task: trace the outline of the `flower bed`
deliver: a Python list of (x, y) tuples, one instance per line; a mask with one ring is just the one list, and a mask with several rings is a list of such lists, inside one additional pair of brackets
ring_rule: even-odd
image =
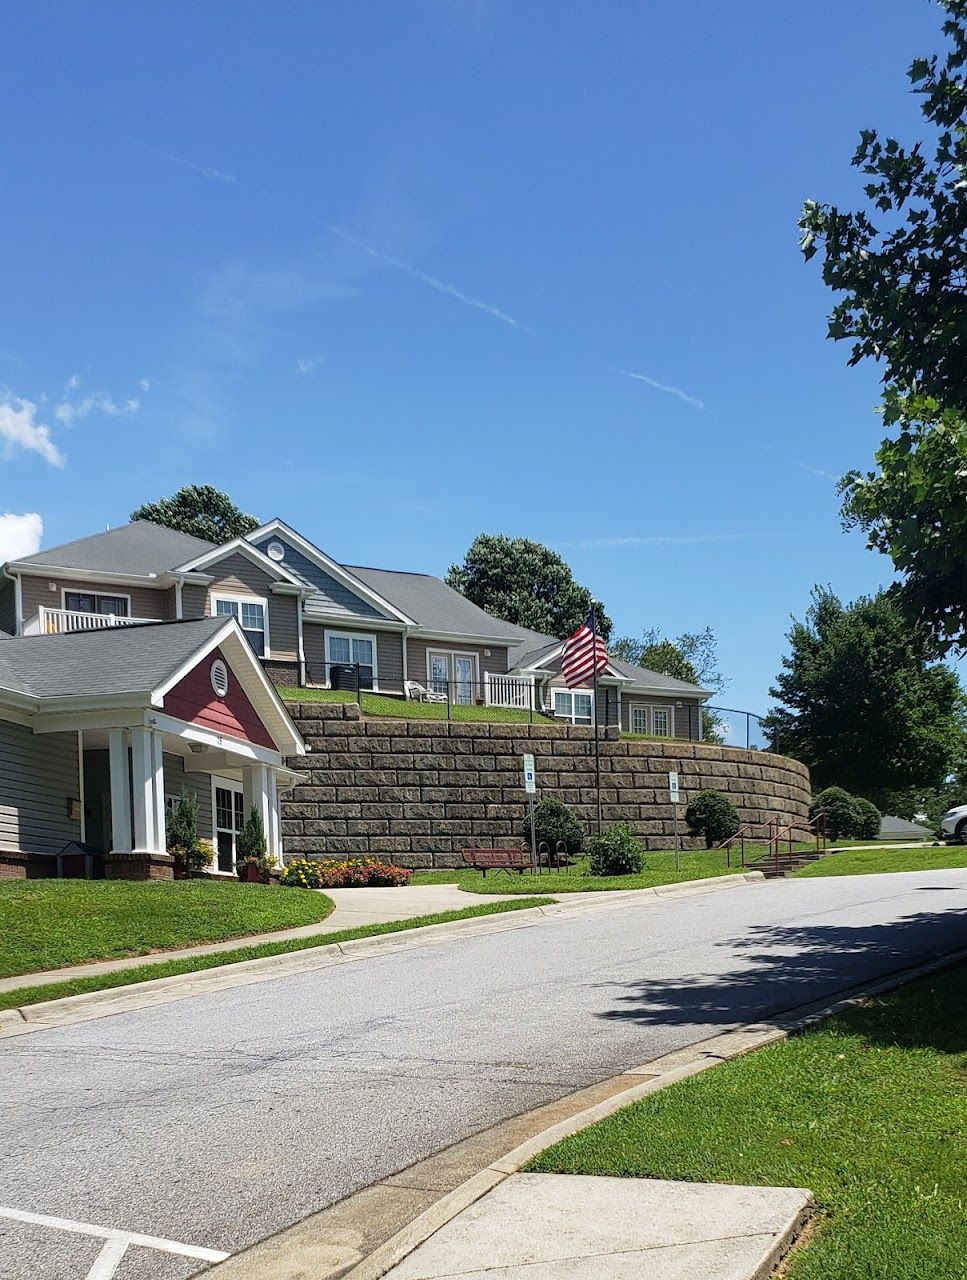
[(409, 884), (412, 873), (409, 869), (382, 862), (374, 858), (331, 860), (303, 859), (289, 861), (281, 875), (281, 884), (285, 886), (314, 889), (350, 887), (397, 887)]

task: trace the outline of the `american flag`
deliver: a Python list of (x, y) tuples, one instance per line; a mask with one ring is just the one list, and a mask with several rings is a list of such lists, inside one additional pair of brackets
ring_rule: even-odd
[(581, 627), (566, 641), (562, 650), (562, 661), (561, 670), (568, 688), (573, 688), (586, 682), (593, 674), (606, 668), (608, 659), (605, 643), (597, 633), (594, 613), (592, 612)]

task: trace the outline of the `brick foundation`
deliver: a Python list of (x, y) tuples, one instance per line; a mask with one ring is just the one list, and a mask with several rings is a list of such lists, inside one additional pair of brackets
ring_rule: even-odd
[(18, 851), (0, 850), (0, 881), (26, 879), (28, 875), (28, 865), (30, 861), (29, 855)]
[(263, 659), (262, 664), (266, 674), (275, 686), (300, 687), (300, 669), (298, 663), (289, 663)]
[[(411, 868), (462, 865), (460, 851), (466, 846), (491, 846), (522, 835), (526, 813), (521, 754), (534, 753), (540, 795), (553, 796), (567, 803), (590, 830), (596, 816), (594, 745), (592, 729), (566, 725), (455, 723), (361, 719), (356, 705), (304, 703), (288, 707), (310, 748), (310, 755), (289, 762), (309, 780), (282, 795), (281, 816), (286, 856), (378, 855)], [(675, 740), (663, 742), (621, 738), (610, 728), (600, 742), (604, 823), (626, 821), (648, 848), (670, 848), (674, 813), (668, 801), (667, 771), (678, 770), (683, 804), (701, 789), (713, 789), (729, 794), (744, 824), (778, 817), (781, 824), (806, 824), (811, 795), (808, 769), (797, 761), (767, 753)], [(685, 847), (699, 847), (705, 842), (684, 838)]]
[(168, 854), (135, 851), (128, 853), (109, 853), (104, 857), (105, 878), (117, 880), (172, 880), (174, 873), (174, 858)]

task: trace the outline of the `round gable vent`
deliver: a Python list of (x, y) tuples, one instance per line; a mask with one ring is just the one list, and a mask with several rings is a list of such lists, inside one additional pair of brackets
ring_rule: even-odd
[(228, 670), (224, 661), (217, 658), (212, 664), (210, 670), (211, 683), (214, 691), (218, 697), (224, 698), (228, 692), (229, 684)]
[(267, 554), (274, 562), (280, 562), (284, 559), (285, 553), (285, 549), (284, 544), (277, 540), (269, 543), (267, 547)]

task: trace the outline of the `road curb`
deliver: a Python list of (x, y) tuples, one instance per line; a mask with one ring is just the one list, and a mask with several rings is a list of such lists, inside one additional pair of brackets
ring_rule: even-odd
[[(332, 1263), (314, 1266), (311, 1280), (379, 1280), (443, 1226), (548, 1147), (650, 1095), (721, 1064), (783, 1040), (789, 1035), (879, 994), (967, 960), (966, 948), (952, 954), (942, 955), (846, 990), (833, 1000), (816, 1001), (778, 1014), (770, 1022), (747, 1024), (667, 1054), (599, 1083), (619, 1086), (609, 1096), (550, 1125), (488, 1162), (457, 1186), (446, 1191), (363, 1257), (345, 1246), (348, 1239), (365, 1239), (364, 1220), (373, 1213), (370, 1197), (374, 1190), (406, 1177), (411, 1185), (419, 1184), (421, 1167), (436, 1159), (440, 1152), (396, 1175), (358, 1191), (341, 1202), (216, 1265), (210, 1272), (214, 1280), (305, 1280), (309, 1273), (298, 1262), (293, 1270), (285, 1263), (286, 1236), (297, 1229), (304, 1235), (313, 1218), (324, 1219), (333, 1209), (339, 1209), (338, 1226), (327, 1238), (325, 1227), (313, 1236), (315, 1244), (334, 1259)], [(804, 1226), (801, 1218), (790, 1223), (753, 1280), (766, 1280)], [(353, 1204), (359, 1204), (359, 1226), (353, 1229)], [(579, 1099), (586, 1089), (570, 1096)]]
[(639, 890), (622, 890), (600, 893), (601, 901), (561, 902), (390, 932), (202, 969), (187, 973), (21, 1006), (0, 1012), (0, 1039), (165, 1004), (187, 997), (316, 970), (359, 959), (374, 958), (464, 936), (475, 936), (533, 927), (546, 918), (583, 914), (610, 908), (626, 908), (671, 897), (684, 896), (764, 882), (762, 872), (747, 872)]

